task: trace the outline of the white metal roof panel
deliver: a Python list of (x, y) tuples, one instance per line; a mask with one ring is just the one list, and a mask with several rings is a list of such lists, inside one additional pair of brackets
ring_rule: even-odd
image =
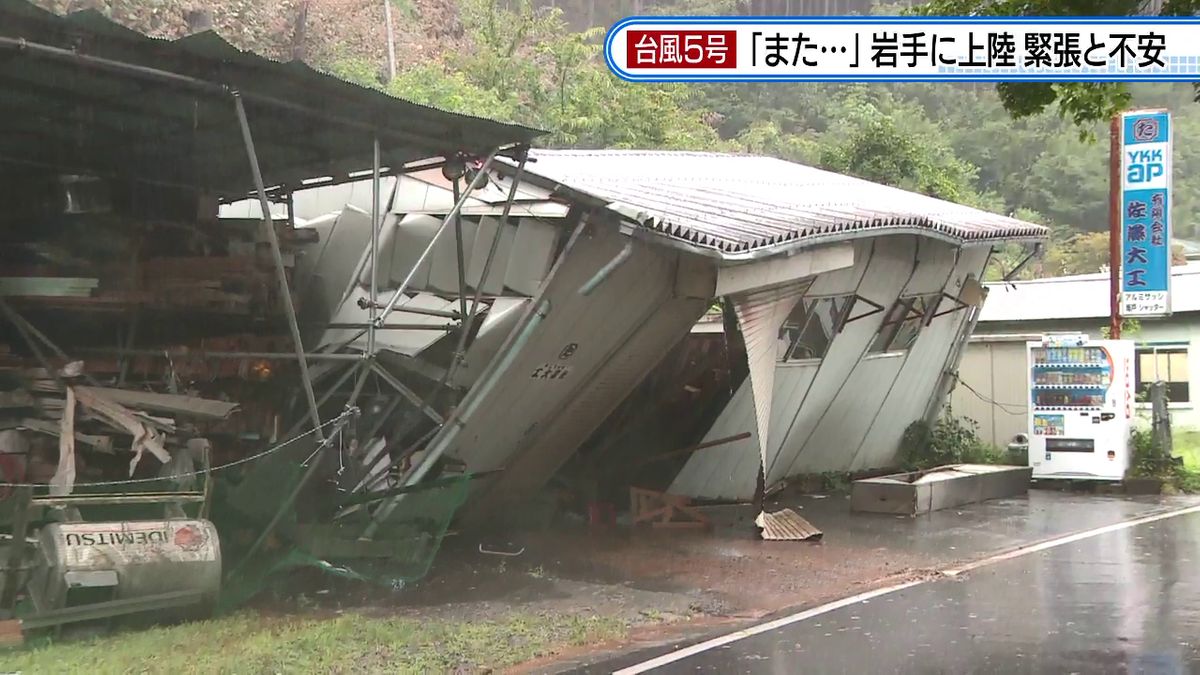
[(610, 207), (639, 221), (645, 227), (688, 242), (728, 254), (744, 253), (801, 241), (855, 236), (863, 231), (921, 232), (959, 242), (984, 242), (1044, 239), (1048, 231), (1041, 226), (883, 185), (774, 158), (714, 153), (623, 150), (533, 150), (527, 171), (570, 188), (607, 201)]

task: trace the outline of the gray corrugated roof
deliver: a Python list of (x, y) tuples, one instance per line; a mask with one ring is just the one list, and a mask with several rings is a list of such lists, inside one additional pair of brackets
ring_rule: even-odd
[(232, 92), (242, 93), (265, 181), (298, 185), (301, 179), (370, 168), (372, 160), (372, 135), (378, 133), (385, 166), (459, 150), (483, 153), (496, 146), (529, 142), (541, 131), (426, 107), (321, 73), (298, 61), (283, 63), (237, 49), (211, 31), (171, 41), (148, 37), (114, 23), (92, 9), (60, 17), (21, 0), (0, 0), (0, 117), (6, 126), (0, 138), (0, 170), (14, 164), (21, 172), (28, 166), (198, 188), (240, 195), (252, 186)]
[(528, 171), (570, 188), (609, 202), (611, 207), (640, 221), (644, 226), (688, 242), (727, 253), (743, 253), (794, 242), (893, 230), (922, 231), (945, 239), (980, 242), (1045, 238), (1047, 230), (1042, 226), (816, 168), (767, 157), (713, 153), (622, 150), (536, 150)]
[[(1109, 274), (1100, 273), (1008, 283), (987, 284), (989, 292), (980, 317), (980, 323), (1075, 319), (1108, 317), (1110, 312)], [(1200, 261), (1171, 268), (1171, 310), (1176, 313), (1200, 311)]]

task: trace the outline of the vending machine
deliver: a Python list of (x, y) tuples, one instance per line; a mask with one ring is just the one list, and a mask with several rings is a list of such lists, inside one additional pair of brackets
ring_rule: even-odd
[(1122, 480), (1130, 460), (1129, 438), (1135, 402), (1133, 342), (1122, 340), (1090, 340), (1087, 335), (1046, 335), (1041, 341), (1028, 343), (1029, 385), (1029, 461), (1034, 478)]

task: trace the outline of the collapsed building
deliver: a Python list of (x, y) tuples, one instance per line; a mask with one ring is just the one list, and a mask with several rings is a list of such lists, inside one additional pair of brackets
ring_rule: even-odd
[[(984, 297), (979, 281), (995, 245), (1036, 243), (1046, 236), (1043, 227), (872, 183), (770, 158), (683, 152), (534, 150), (525, 166), (496, 162), (478, 188), (462, 196), (448, 175), (436, 170), (409, 173), (390, 185), (392, 197), (382, 227), (379, 272), (400, 313), (410, 306), (446, 312), (471, 295), (492, 303), (479, 328), (464, 344), (463, 359), (453, 358), (453, 331), (432, 335), (409, 316), (380, 344), (382, 364), (392, 358), (414, 389), (439, 372), (456, 406), (452, 420), (411, 430), (413, 459), (395, 480), (416, 482), (439, 460), (475, 474), (466, 516), (494, 515), (539, 489), (583, 446), (591, 467), (641, 463), (649, 449), (627, 432), (687, 420), (674, 439), (704, 441), (669, 481), (671, 492), (711, 499), (750, 500), (760, 482), (773, 484), (798, 473), (890, 466), (907, 425), (936, 415), (951, 383), (958, 356)], [(295, 201), (297, 218), (333, 235), (323, 244), (346, 252), (340, 264), (324, 253), (320, 267), (334, 283), (323, 292), (343, 300), (327, 310), (326, 321), (341, 323), (364, 311), (362, 269), (368, 238), (360, 185), (317, 189)], [(710, 393), (696, 415), (662, 414), (685, 388), (701, 396)], [(712, 374), (714, 357), (728, 367), (698, 386), (689, 380)], [(738, 344), (733, 365), (729, 349), (715, 349), (713, 336)], [(715, 302), (724, 301), (727, 317), (705, 322)], [(252, 215), (254, 204), (245, 204), (225, 215)], [(327, 342), (345, 338), (343, 333), (326, 333)], [(725, 386), (731, 395), (710, 396)]]

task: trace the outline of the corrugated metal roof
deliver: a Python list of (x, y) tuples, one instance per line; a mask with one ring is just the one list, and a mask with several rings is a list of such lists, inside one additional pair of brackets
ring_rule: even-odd
[(237, 49), (210, 30), (172, 41), (148, 37), (117, 24), (92, 10), (59, 16), (20, 0), (0, 0), (0, 116), (7, 132), (0, 136), (0, 168), (6, 163), (204, 189), (227, 194), (246, 193), (252, 184), (232, 95), (241, 91), (266, 184), (287, 183), (297, 187), (301, 179), (371, 168), (373, 134), (379, 134), (384, 165), (443, 155), (447, 151), (484, 152), (493, 147), (531, 141), (540, 131), (418, 105), (321, 73), (298, 61), (283, 63)]
[(536, 150), (527, 171), (607, 202), (611, 207), (639, 221), (646, 227), (692, 244), (731, 254), (772, 248), (788, 243), (900, 231), (922, 233), (959, 242), (983, 242), (1045, 238), (1045, 227), (891, 187), (782, 160), (758, 156), (712, 153), (622, 150)]
[[(1092, 318), (1108, 317), (1110, 312), (1109, 277), (1107, 272), (1000, 284), (987, 284), (989, 292), (980, 316), (980, 323)], [(1174, 313), (1200, 311), (1200, 261), (1172, 268), (1171, 308)]]
[(761, 535), (763, 540), (791, 540), (795, 541), (812, 540), (820, 540), (824, 533), (791, 509), (786, 508), (773, 513), (763, 512), (756, 518), (756, 523), (762, 530)]

